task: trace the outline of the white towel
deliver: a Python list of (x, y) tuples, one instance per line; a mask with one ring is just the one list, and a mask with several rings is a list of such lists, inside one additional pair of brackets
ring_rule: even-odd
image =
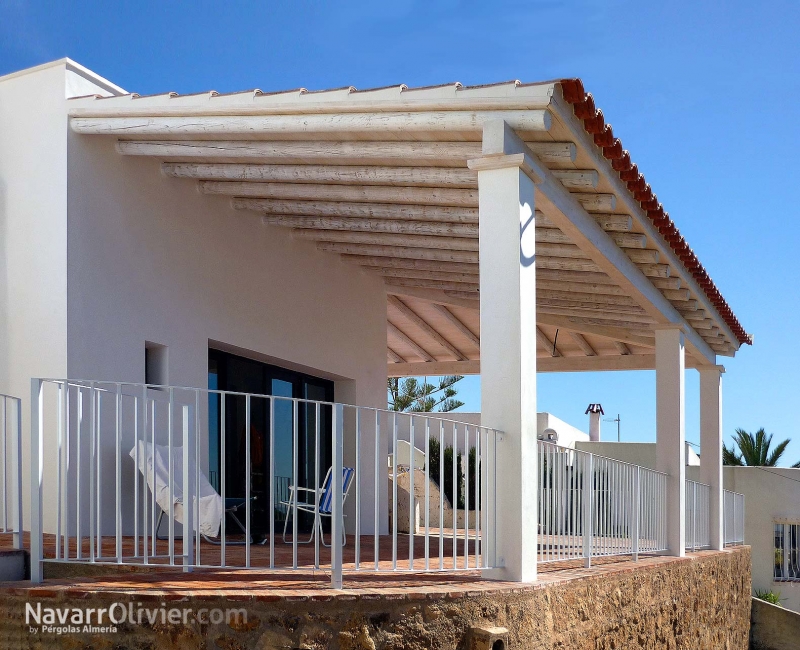
[[(146, 479), (148, 485), (161, 509), (169, 516), (170, 508), (169, 467), (169, 454), (168, 447), (159, 445), (154, 446), (148, 442), (138, 440), (139, 460), (139, 470)], [(200, 533), (215, 538), (219, 532), (224, 509), (221, 497), (211, 485), (201, 470), (199, 476), (199, 522), (195, 522), (195, 531), (199, 523)], [(173, 447), (173, 496), (175, 520), (179, 523), (184, 523), (183, 494), (183, 451), (181, 447)], [(189, 468), (190, 481), (194, 479), (195, 465), (191, 458)], [(136, 459), (136, 446), (130, 452), (131, 458)], [(155, 473), (155, 488), (153, 479)]]

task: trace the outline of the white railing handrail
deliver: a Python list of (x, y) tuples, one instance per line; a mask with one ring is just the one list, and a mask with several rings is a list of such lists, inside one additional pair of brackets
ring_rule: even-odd
[[(322, 518), (331, 523), (331, 583), (334, 588), (342, 587), (345, 501), (348, 490), (355, 495), (355, 533), (354, 571), (385, 571), (379, 545), (386, 510), (381, 500), (387, 469), (382, 447), (390, 437), (391, 441), (391, 571), (454, 571), (490, 568), (496, 564), (494, 534), (496, 528), (497, 446), (503, 434), (495, 429), (443, 417), (439, 413), (409, 412), (292, 397), (218, 389), (151, 384), (139, 382), (33, 378), (31, 388), (31, 530), (32, 580), (41, 580), (43, 556), (42, 511), (44, 489), (56, 484), (55, 495), (46, 494), (55, 516), (55, 562), (167, 564), (192, 568), (268, 568), (252, 564), (253, 530), (267, 532), (269, 570), (299, 570), (299, 515), (312, 513), (313, 568), (320, 569), (320, 542), (324, 543)], [(407, 473), (408, 515), (408, 566), (399, 556), (399, 518), (398, 482), (406, 472), (397, 463), (397, 444), (404, 439), (415, 445), (418, 433), (425, 435), (424, 499), (414, 488), (416, 469)], [(244, 564), (231, 561), (225, 521), (227, 508), (226, 453), (237, 453), (245, 459), (230, 488), (245, 514), (236, 520), (244, 534)], [(225, 508), (218, 520), (220, 562), (204, 560), (200, 551), (204, 518), (199, 501), (208, 497)], [(220, 489), (212, 487), (202, 472), (200, 447), (212, 438), (203, 439), (204, 409), (214, 409)], [(290, 442), (292, 465), (288, 501), (279, 503), (275, 497), (277, 436), (283, 448)], [(291, 566), (280, 566), (275, 554), (277, 523), (282, 513), (285, 542), (291, 518)], [(431, 441), (439, 440), (439, 514), (431, 506)], [(445, 525), (445, 451), (453, 448), (448, 472), (452, 470), (452, 524)], [(56, 453), (47, 456), (57, 469), (45, 480), (42, 473), (45, 429), (57, 440)], [(226, 428), (227, 400), (244, 413), (243, 435)], [(361, 545), (364, 524), (372, 528), (374, 556), (367, 560)], [(425, 557), (414, 559), (416, 535), (425, 536)], [(331, 484), (323, 490), (320, 463), (330, 463)], [(156, 513), (167, 519), (167, 537), (160, 539)], [(345, 438), (355, 451), (345, 468), (343, 450)], [(452, 564), (444, 558), (445, 541), (452, 547)], [(465, 499), (464, 522), (458, 520), (461, 494)], [(133, 554), (122, 544), (125, 536), (134, 540)], [(309, 503), (302, 502), (303, 484), (313, 496)], [(438, 538), (438, 565), (429, 550)], [(331, 507), (323, 511), (321, 496), (327, 492)], [(304, 459), (302, 469), (299, 461), (301, 430)], [(113, 552), (106, 549), (103, 541), (115, 540)], [(254, 507), (262, 519), (254, 530)], [(424, 526), (420, 526), (417, 509), (424, 510)], [(184, 534), (176, 533), (176, 522), (183, 524)], [(469, 460), (474, 452), (475, 457), (472, 478)], [(253, 487), (253, 476), (260, 476), (258, 489)], [(260, 430), (253, 434), (254, 416)], [(342, 475), (349, 472), (345, 489)], [(253, 461), (254, 449), (261, 460)]]
[(653, 469), (645, 466), (641, 466), (636, 464), (588, 451), (570, 447), (565, 447), (551, 441), (545, 440), (538, 440), (539, 444), (554, 446), (561, 450), (565, 453), (586, 454), (590, 455), (597, 459), (601, 459), (623, 465), (636, 468), (637, 467), (652, 473), (667, 477), (668, 473)]
[(0, 473), (0, 488), (2, 499), (0, 503), (0, 533), (13, 535), (13, 548), (23, 549), (22, 466), (22, 402), (21, 398), (0, 392)]
[(723, 522), (723, 543), (726, 545), (733, 545), (744, 544), (745, 522), (745, 495), (728, 489), (723, 489), (723, 496), (722, 510)]

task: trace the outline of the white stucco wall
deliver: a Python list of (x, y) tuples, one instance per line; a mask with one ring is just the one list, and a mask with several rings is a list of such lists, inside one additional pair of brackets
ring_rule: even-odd
[[(656, 469), (656, 443), (638, 442), (604, 442), (579, 441), (575, 444), (577, 449), (584, 451), (653, 469)], [(686, 465), (692, 467), (700, 467), (700, 458), (690, 445), (686, 443)]]
[[(288, 230), (263, 225), (257, 214), (234, 211), (225, 198), (200, 195), (195, 182), (164, 177), (153, 160), (121, 156), (115, 149), (113, 138), (78, 136), (68, 129), (66, 93), (111, 93), (113, 89), (61, 64), (0, 80), (0, 391), (20, 395), (29, 409), (30, 378), (42, 376), (144, 382), (144, 347), (147, 340), (169, 346), (169, 383), (206, 388), (209, 345), (334, 380), (336, 401), (386, 408), (386, 303), (382, 281), (340, 261), (338, 256), (318, 252), (312, 243), (293, 240)], [(55, 429), (49, 426), (45, 448), (45, 487), (53, 495)], [(110, 480), (114, 461), (114, 439), (104, 433), (100, 463)], [(113, 498), (103, 503), (103, 531), (113, 531)], [(53, 529), (55, 498), (45, 499), (45, 529)], [(124, 500), (132, 500), (132, 464), (123, 481)], [(364, 435), (362, 451), (372, 457), (374, 436)], [(353, 463), (354, 440), (345, 443), (345, 463)], [(371, 466), (363, 467), (365, 485), (371, 485)], [(29, 498), (26, 492), (26, 523)]]

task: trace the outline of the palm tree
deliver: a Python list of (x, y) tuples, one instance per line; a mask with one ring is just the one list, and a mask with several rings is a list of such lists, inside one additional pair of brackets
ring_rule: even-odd
[(456, 409), (465, 404), (456, 398), (457, 391), (454, 385), (464, 377), (463, 376), (444, 376), (439, 379), (438, 386), (427, 382), (427, 377), (421, 382), (412, 377), (401, 380), (397, 378), (389, 378), (387, 387), (388, 393), (389, 409), (395, 411), (428, 412), (438, 411), (443, 412), (448, 412)]
[[(764, 428), (760, 428), (754, 435), (740, 428), (735, 430), (734, 441), (740, 453), (738, 454), (733, 446), (729, 449), (723, 442), (723, 464), (738, 466), (776, 466), (791, 439), (787, 439), (779, 443), (770, 453), (770, 448), (773, 434), (767, 435)], [(791, 467), (800, 469), (800, 460)]]

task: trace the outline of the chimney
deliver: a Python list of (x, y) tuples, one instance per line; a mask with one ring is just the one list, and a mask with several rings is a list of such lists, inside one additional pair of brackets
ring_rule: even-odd
[(589, 405), (584, 414), (589, 414), (589, 429), (590, 441), (595, 442), (599, 442), (601, 438), (601, 416), (605, 414), (600, 403), (594, 403)]

